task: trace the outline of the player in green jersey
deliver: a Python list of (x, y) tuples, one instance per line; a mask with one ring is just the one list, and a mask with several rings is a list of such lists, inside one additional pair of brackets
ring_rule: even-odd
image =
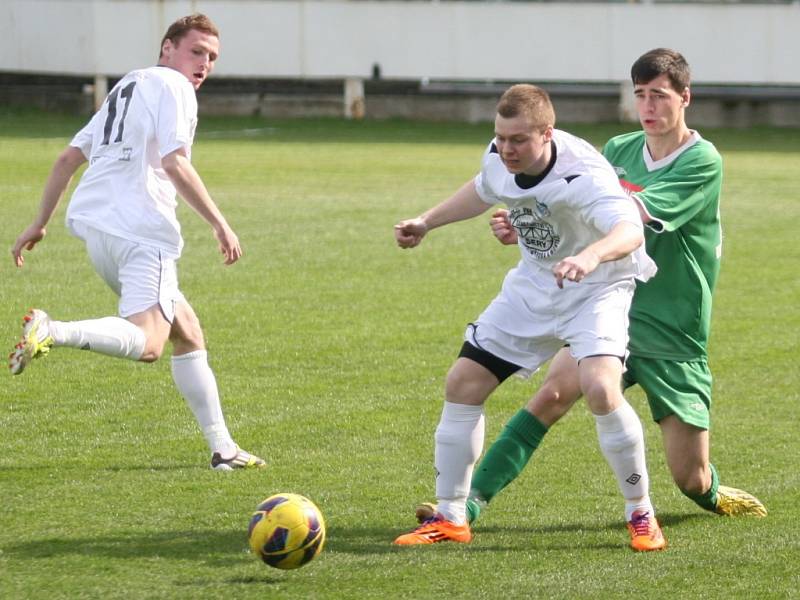
[[(709, 415), (712, 379), (707, 360), (712, 295), (718, 275), (721, 246), (719, 203), (723, 161), (713, 145), (685, 125), (685, 110), (691, 100), (689, 67), (683, 56), (672, 50), (660, 48), (643, 54), (631, 67), (636, 105), (642, 130), (612, 138), (602, 151), (639, 207), (645, 225), (646, 250), (658, 266), (658, 274), (646, 283), (638, 282), (630, 312), (629, 353), (623, 387), (639, 384), (646, 394), (653, 418), (661, 428), (668, 466), (679, 489), (703, 509), (725, 515), (766, 516), (766, 510), (760, 500), (742, 490), (720, 485), (718, 474), (709, 459)], [(563, 349), (553, 360), (544, 383), (526, 407), (513, 416), (474, 472), (467, 508), (470, 522), (475, 520), (486, 503), (519, 475), (550, 427), (564, 415), (580, 397), (576, 361)], [(492, 229), (500, 241), (511, 245), (518, 238), (504, 211), (498, 211), (492, 220)], [(433, 513), (433, 504), (419, 504), (416, 517), (421, 520)]]

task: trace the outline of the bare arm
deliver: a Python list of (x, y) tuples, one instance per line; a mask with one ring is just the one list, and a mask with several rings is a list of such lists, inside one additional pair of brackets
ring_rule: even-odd
[(579, 282), (597, 268), (599, 264), (625, 257), (639, 247), (645, 241), (641, 229), (632, 223), (620, 222), (612, 228), (607, 235), (587, 247), (575, 256), (567, 257), (554, 266), (553, 271), (559, 287), (563, 287), (563, 279)]
[(24, 263), (23, 250), (31, 250), (46, 236), (46, 228), (74, 174), (77, 170), (86, 160), (81, 150), (73, 146), (69, 146), (61, 152), (56, 160), (47, 179), (36, 218), (17, 238), (11, 251), (16, 267), (22, 267)]
[(418, 245), (427, 232), (433, 229), (450, 223), (475, 217), (489, 209), (490, 205), (482, 201), (475, 188), (472, 178), (459, 188), (451, 197), (432, 208), (416, 218), (399, 222), (395, 227), (395, 237), (398, 244), (401, 248), (412, 248)]
[(234, 264), (241, 256), (242, 252), (238, 238), (230, 227), (208, 192), (202, 180), (186, 155), (185, 149), (179, 149), (162, 158), (162, 166), (172, 182), (175, 186), (178, 193), (192, 209), (196, 211), (212, 228), (219, 245), (220, 251), (224, 256), (226, 265)]

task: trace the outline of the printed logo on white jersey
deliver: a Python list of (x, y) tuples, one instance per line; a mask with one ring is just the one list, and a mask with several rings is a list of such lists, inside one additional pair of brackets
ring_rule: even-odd
[(536, 210), (526, 207), (514, 207), (509, 214), (510, 223), (515, 229), (525, 248), (533, 255), (538, 258), (547, 258), (553, 255), (559, 247), (561, 240), (550, 223), (541, 219), (545, 216), (549, 216), (550, 212), (546, 205), (536, 201)]

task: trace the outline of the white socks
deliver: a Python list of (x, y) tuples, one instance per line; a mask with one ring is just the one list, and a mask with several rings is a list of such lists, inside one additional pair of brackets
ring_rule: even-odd
[(117, 317), (107, 317), (91, 320), (63, 322), (50, 320), (49, 331), (56, 346), (67, 346), (80, 349), (84, 349), (114, 357), (123, 358), (136, 361), (143, 355), (146, 339), (144, 332), (137, 326), (123, 318)]
[(445, 402), (440, 421), (435, 433), (435, 467), (437, 472), (436, 487), (436, 494), (438, 502), (438, 511), (447, 519), (457, 524), (466, 524), (466, 500), (469, 492), (474, 465), (479, 457), (483, 448), (485, 424), (483, 406), (474, 406)]
[(194, 414), (212, 453), (219, 452), (223, 458), (229, 458), (236, 454), (237, 448), (227, 429), (222, 411), (215, 377), (208, 364), (206, 350), (199, 350), (182, 355), (172, 357), (172, 373), (175, 384)]
[(619, 407), (607, 415), (594, 415), (601, 450), (616, 477), (620, 489), (625, 499), (625, 507), (626, 521), (630, 521), (634, 511), (649, 511), (651, 515), (655, 515), (649, 496), (649, 478), (646, 466), (644, 441), (642, 425), (634, 409), (624, 400)]

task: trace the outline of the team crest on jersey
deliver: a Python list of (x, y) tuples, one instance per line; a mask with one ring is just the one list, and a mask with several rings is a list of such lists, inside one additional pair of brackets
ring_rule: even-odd
[(618, 166), (614, 166), (613, 168), (618, 177), (622, 177), (626, 175), (627, 175), (627, 171), (622, 167)]
[(536, 208), (520, 207), (511, 209), (509, 216), (510, 223), (515, 229), (525, 248), (534, 256), (542, 259), (547, 258), (554, 254), (560, 244), (560, 237), (555, 232), (551, 224), (541, 219), (551, 215), (549, 209), (542, 203), (536, 201)]

